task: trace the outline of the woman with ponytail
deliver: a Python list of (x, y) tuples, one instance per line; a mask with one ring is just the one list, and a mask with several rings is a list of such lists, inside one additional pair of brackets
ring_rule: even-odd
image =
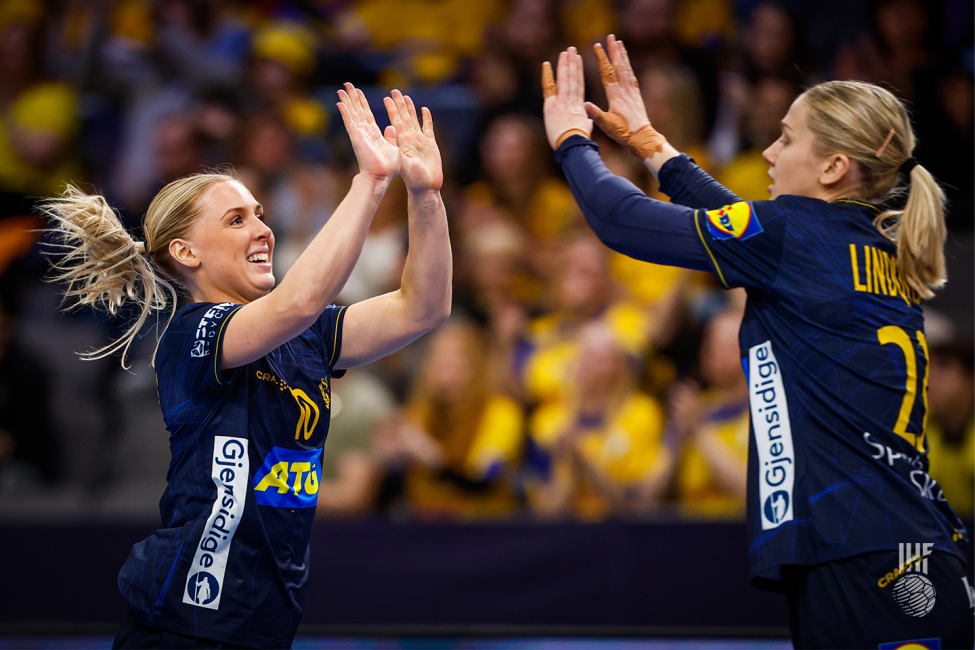
[[(249, 647), (290, 648), (301, 616), (308, 573), (308, 548), (321, 472), (321, 455), (328, 429), (331, 378), (397, 350), (445, 320), (450, 312), (452, 266), (445, 211), (439, 192), (444, 177), (429, 110), (422, 108), (422, 125), (411, 99), (395, 91), (384, 102), (392, 124), (381, 133), (362, 92), (347, 83), (338, 104), (360, 168), (344, 201), (276, 288), (271, 265), (275, 242), (261, 206), (238, 180), (227, 174), (199, 174), (169, 183), (152, 201), (145, 219), (146, 242), (134, 241), (101, 196), (89, 196), (72, 187), (45, 205), (61, 236), (64, 253), (55, 266), (69, 299), (116, 313), (125, 305), (135, 305), (138, 316), (124, 336), (89, 356), (125, 353), (148, 318), (174, 306), (177, 286), (192, 300), (171, 317), (154, 358), (159, 397), (173, 450), (166, 491), (161, 500), (162, 528), (133, 548), (119, 575), (118, 586), (130, 609), (114, 642), (117, 648), (188, 648)], [(400, 290), (346, 307), (330, 305), (348, 278), (387, 186), (400, 173), (409, 191), (408, 215), (410, 244)]]
[[(750, 572), (754, 585), (788, 594), (792, 638), (797, 648), (897, 647), (912, 640), (927, 647), (973, 647), (973, 595), (967, 575), (968, 533), (929, 474), (926, 442), (928, 351), (920, 302), (944, 284), (944, 196), (931, 174), (912, 157), (915, 141), (907, 111), (889, 91), (863, 82), (829, 82), (809, 88), (793, 104), (782, 122), (782, 136), (764, 152), (772, 182), (769, 201), (743, 202), (672, 147), (650, 124), (624, 45), (610, 36), (607, 53), (595, 46), (610, 110), (584, 102), (582, 59), (573, 47), (559, 55), (557, 85), (550, 64), (543, 65), (546, 135), (592, 230), (611, 248), (641, 260), (713, 272), (723, 287), (745, 287), (748, 300), (738, 339), (750, 394), (751, 432), (747, 488)], [(673, 203), (656, 202), (605, 168), (590, 137), (593, 121), (613, 139), (629, 147), (656, 176)]]

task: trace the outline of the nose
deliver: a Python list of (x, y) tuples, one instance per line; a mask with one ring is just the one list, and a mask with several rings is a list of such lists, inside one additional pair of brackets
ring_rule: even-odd
[(254, 234), (256, 240), (267, 240), (272, 237), (273, 233), (269, 226), (264, 222), (256, 219), (258, 225), (255, 229)]
[(777, 155), (778, 141), (776, 141), (763, 151), (762, 156), (765, 161), (770, 165), (774, 166)]

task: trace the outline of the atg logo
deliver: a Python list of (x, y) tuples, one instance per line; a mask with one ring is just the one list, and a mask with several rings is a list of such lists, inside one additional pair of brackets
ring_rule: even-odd
[(278, 447), (274, 447), (254, 476), (253, 487), (257, 503), (266, 506), (296, 508), (307, 508), (316, 506), (321, 474), (321, 449), (305, 450), (292, 450)]
[(208, 605), (216, 599), (219, 593), (219, 583), (213, 575), (204, 571), (201, 571), (189, 577), (187, 584), (187, 596), (197, 605)]
[(708, 218), (707, 227), (713, 238), (718, 240), (731, 238), (746, 239), (762, 232), (763, 230), (755, 214), (753, 205), (749, 202), (740, 202), (715, 210), (711, 210), (706, 212)]

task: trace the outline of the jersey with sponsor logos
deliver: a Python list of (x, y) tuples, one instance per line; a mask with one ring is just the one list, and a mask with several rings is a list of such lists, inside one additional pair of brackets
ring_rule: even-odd
[(308, 573), (309, 542), (321, 473), (321, 456), (329, 424), (330, 382), (340, 352), (344, 308), (329, 307), (308, 330), (252, 363), (224, 372), (219, 371), (222, 337), (239, 304), (196, 303), (179, 310), (162, 339), (155, 359), (158, 392), (172, 452), (167, 489), (160, 502), (162, 528), (134, 546), (119, 576), (119, 588), (136, 617), (151, 627), (243, 646), (290, 648), (301, 616)]
[(751, 572), (757, 579), (779, 580), (781, 565), (813, 565), (870, 551), (893, 549), (906, 542), (923, 541), (964, 558), (956, 543), (966, 531), (945, 500), (941, 489), (928, 473), (927, 446), (923, 435), (927, 413), (928, 349), (919, 299), (895, 267), (896, 247), (872, 224), (880, 209), (870, 204), (847, 200), (830, 202), (786, 195), (774, 201), (737, 203), (714, 210), (696, 210), (695, 225), (717, 277), (727, 287), (745, 287), (749, 297), (739, 336), (743, 363), (750, 388), (751, 429), (748, 487)]

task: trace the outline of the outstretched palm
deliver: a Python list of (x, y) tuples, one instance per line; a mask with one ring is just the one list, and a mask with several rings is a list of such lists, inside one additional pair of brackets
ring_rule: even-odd
[(395, 134), (388, 127), (385, 135), (381, 133), (363, 92), (347, 82), (344, 90), (339, 90), (338, 94), (341, 101), (338, 106), (348, 133), (360, 168), (360, 172), (380, 181), (392, 180), (400, 171), (400, 153), (397, 147)]
[(426, 107), (422, 109), (423, 125), (418, 121), (415, 105), (410, 97), (402, 95), (398, 90), (393, 90), (390, 97), (385, 98), (384, 102), (392, 127), (395, 131), (395, 140), (400, 153), (400, 169), (407, 187), (411, 192), (437, 191), (442, 187), (444, 178), (440, 151), (435, 140), (431, 113)]

